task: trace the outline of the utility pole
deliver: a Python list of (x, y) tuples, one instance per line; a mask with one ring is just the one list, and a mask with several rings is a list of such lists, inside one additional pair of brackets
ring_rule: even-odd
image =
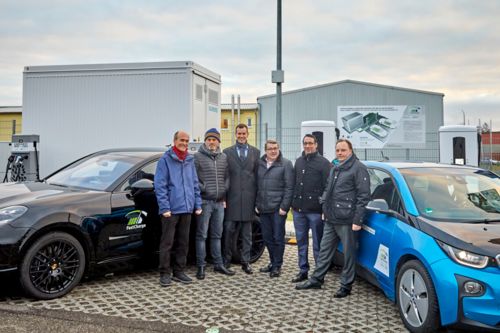
[(284, 71), (282, 71), (282, 64), (281, 60), (282, 56), (281, 47), (282, 42), (281, 37), (281, 32), (282, 2), (281, 0), (277, 0), (277, 69), (274, 71), (272, 71), (272, 82), (276, 84), (276, 139), (282, 147), (282, 102), (281, 98), (282, 96), (282, 87), (281, 85), (284, 81)]

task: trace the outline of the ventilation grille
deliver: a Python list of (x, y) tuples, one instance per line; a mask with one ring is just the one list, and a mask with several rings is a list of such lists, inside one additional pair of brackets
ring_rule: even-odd
[(196, 84), (195, 89), (195, 99), (201, 101), (202, 101), (203, 97), (203, 86), (199, 84)]
[(208, 98), (209, 104), (216, 105), (220, 104), (219, 103), (218, 98), (218, 92), (215, 90), (209, 89), (209, 94)]

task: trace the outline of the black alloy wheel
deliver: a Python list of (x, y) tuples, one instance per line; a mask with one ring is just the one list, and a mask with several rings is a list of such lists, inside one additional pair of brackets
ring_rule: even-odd
[(85, 267), (85, 253), (80, 243), (72, 236), (68, 234), (60, 232), (54, 232), (45, 235), (40, 238), (29, 248), (24, 257), (20, 269), (20, 281), (23, 288), (27, 294), (37, 299), (52, 299), (63, 296), (76, 286), (82, 278)]

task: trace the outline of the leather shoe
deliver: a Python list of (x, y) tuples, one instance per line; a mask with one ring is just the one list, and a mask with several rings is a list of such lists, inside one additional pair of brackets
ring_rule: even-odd
[(241, 267), (243, 271), (247, 274), (253, 274), (253, 271), (250, 265), (251, 264), (245, 263), (241, 265), (243, 266)]
[(259, 272), (264, 273), (270, 273), (272, 268), (271, 264), (268, 264), (268, 265), (259, 269)]
[(183, 272), (177, 272), (173, 274), (172, 280), (185, 284), (189, 284), (192, 283), (192, 279)]
[(308, 279), (308, 273), (306, 272), (301, 272), (297, 274), (295, 278), (290, 281), (293, 283), (298, 283), (304, 281)]
[(205, 277), (205, 267), (201, 266), (199, 266), (196, 274), (196, 278), (200, 280), (203, 280)]
[(230, 276), (234, 275), (235, 273), (235, 272), (229, 269), (228, 269), (223, 265), (219, 266), (215, 266), (214, 268), (214, 272), (220, 273), (223, 274)]
[(299, 290), (314, 289), (321, 289), (322, 285), (320, 283), (316, 282), (312, 282), (309, 280), (307, 280), (307, 281), (301, 284), (297, 284), (295, 287), (295, 289)]
[(272, 269), (270, 273), (270, 278), (280, 277), (279, 276), (281, 275), (281, 270), (279, 269)]
[(352, 291), (343, 287), (342, 287), (334, 294), (334, 298), (343, 298), (349, 296), (351, 292)]
[(160, 276), (160, 285), (163, 287), (167, 287), (171, 285), (171, 279), (170, 275), (165, 274)]

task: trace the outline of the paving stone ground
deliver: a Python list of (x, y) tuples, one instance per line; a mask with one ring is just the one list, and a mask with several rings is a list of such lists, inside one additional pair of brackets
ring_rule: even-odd
[(122, 273), (109, 277), (94, 278), (81, 284), (65, 297), (49, 301), (35, 301), (27, 299), (5, 299), (4, 303), (23, 305), (34, 308), (79, 312), (147, 321), (156, 321), (207, 328), (222, 328), (227, 330), (256, 332), (406, 332), (395, 306), (375, 287), (360, 279), (356, 281), (351, 296), (344, 299), (336, 299), (332, 297), (339, 285), (339, 275), (331, 272), (327, 275), (323, 289), (299, 291), (294, 289), (294, 284), (290, 282), (297, 272), (297, 248), (287, 244), (281, 277), (272, 279), (267, 274), (259, 273), (257, 269), (267, 264), (267, 253), (253, 266), (255, 273), (248, 276), (236, 266), (232, 266), (238, 273), (230, 277), (215, 273), (209, 267), (205, 281), (199, 281), (194, 278), (196, 268), (190, 267), (187, 272), (195, 280), (190, 286), (176, 283), (166, 288), (159, 287), (159, 274), (154, 270)]

